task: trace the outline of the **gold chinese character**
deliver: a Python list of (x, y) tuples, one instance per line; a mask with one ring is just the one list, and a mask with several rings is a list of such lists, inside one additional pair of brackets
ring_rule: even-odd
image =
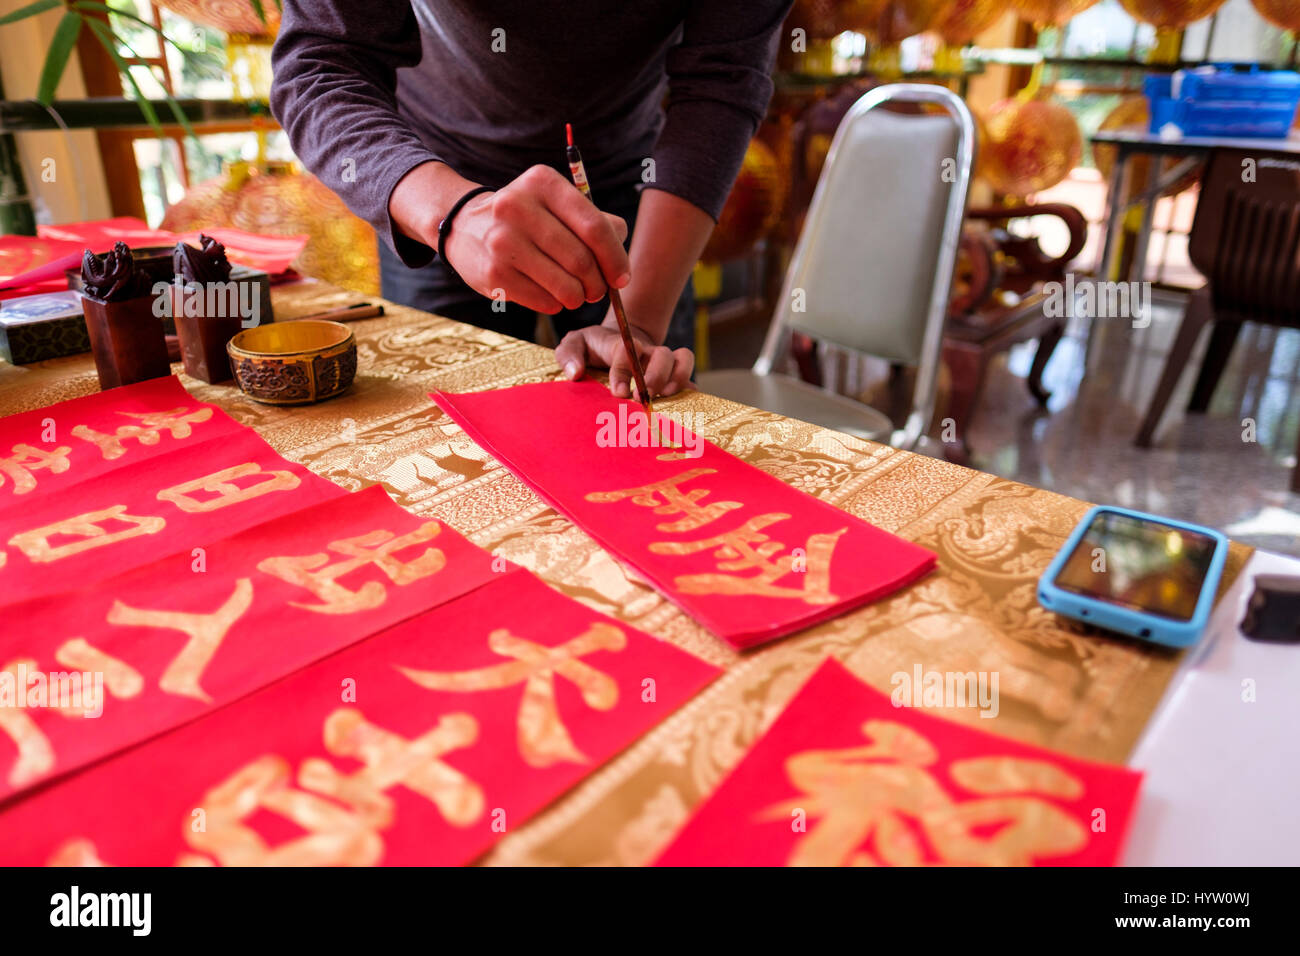
[(20, 658), (0, 667), (0, 731), (9, 736), (18, 752), (16, 761), (10, 769), (7, 780), (12, 787), (19, 788), (49, 773), (54, 767), (55, 755), (47, 737), (25, 710), (28, 689), (27, 672), (36, 670), (36, 660)]
[[(338, 865), (365, 866), (377, 864), (385, 851), (381, 836), (364, 817), (321, 796), (292, 787), (290, 765), (281, 757), (266, 754), (243, 767), (204, 795), (197, 805), (205, 813), (205, 826), (201, 829), (185, 826), (185, 839), (192, 849), (210, 854), (226, 866), (315, 866)], [(262, 809), (279, 815), (308, 832), (273, 848), (244, 821)], [(182, 857), (182, 862), (193, 865), (197, 860)]]
[(656, 525), (657, 530), (671, 533), (695, 530), (716, 520), (727, 512), (743, 507), (739, 502), (723, 501), (701, 506), (700, 501), (711, 492), (706, 489), (683, 491), (679, 486), (701, 476), (716, 473), (716, 468), (696, 468), (673, 477), (636, 488), (614, 491), (588, 493), (585, 500), (597, 503), (607, 503), (630, 499), (636, 505), (653, 508), (656, 515), (680, 514), (684, 517), (674, 522), (666, 522)]
[(555, 676), (562, 675), (577, 687), (586, 705), (601, 712), (611, 710), (618, 702), (618, 685), (612, 678), (579, 659), (600, 650), (618, 652), (626, 647), (626, 636), (618, 627), (595, 622), (585, 633), (553, 648), (519, 638), (502, 628), (491, 632), (487, 643), (493, 652), (514, 661), (468, 671), (440, 672), (398, 667), (400, 671), (420, 686), (439, 691), (470, 692), (499, 689), (520, 683), (525, 685), (517, 720), (519, 753), (530, 766), (545, 767), (561, 762), (586, 763), (590, 760), (576, 747), (558, 712), (555, 691)]
[[(1086, 831), (1076, 819), (1047, 800), (1025, 795), (956, 801), (929, 770), (940, 757), (926, 737), (903, 725), (888, 721), (868, 720), (861, 731), (873, 743), (859, 748), (801, 752), (785, 760), (786, 775), (804, 795), (760, 812), (759, 820), (789, 820), (792, 812), (802, 810), (818, 823), (796, 844), (787, 862), (791, 865), (920, 865), (927, 861), (926, 844), (942, 863), (961, 865), (1030, 865), (1037, 859), (1074, 853), (1086, 844)], [(949, 770), (953, 780), (974, 783), (985, 792), (1033, 792), (1042, 784), (1053, 796), (1079, 796), (1083, 785), (1058, 766), (1008, 756), (955, 761)]]
[(190, 412), (183, 406), (167, 412), (138, 413), (122, 412), (117, 414), (138, 420), (140, 425), (122, 425), (111, 435), (98, 432), (85, 425), (74, 426), (72, 435), (97, 446), (106, 460), (115, 459), (125, 454), (124, 440), (133, 439), (144, 445), (157, 445), (164, 430), (177, 439), (188, 438), (192, 433), (192, 425), (209, 420), (214, 412), (211, 408), (200, 408)]
[(127, 663), (105, 652), (79, 637), (64, 642), (55, 653), (56, 660), (65, 667), (81, 672), (100, 673), (104, 674), (104, 684), (110, 694), (118, 698), (127, 699), (138, 696), (143, 690), (144, 681), (141, 674)]
[[(184, 512), (193, 513), (209, 512), (273, 492), (292, 490), (301, 484), (300, 479), (290, 471), (282, 470), (263, 471), (260, 464), (249, 462), (227, 468), (202, 477), (161, 490), (157, 494), (158, 499), (171, 502)], [(236, 480), (256, 475), (264, 479), (246, 486), (237, 485)], [(193, 496), (195, 491), (214, 496), (200, 500)]]
[(130, 607), (119, 600), (114, 602), (107, 616), (108, 623), (115, 625), (175, 629), (187, 635), (190, 639), (168, 666), (159, 681), (160, 688), (168, 693), (192, 697), (208, 703), (212, 699), (202, 688), (200, 684), (204, 671), (231, 628), (252, 604), (253, 588), (250, 579), (242, 578), (237, 581), (234, 591), (217, 611), (207, 614), (160, 610), (149, 610)]
[[(9, 544), (18, 548), (34, 562), (50, 562), (138, 536), (154, 534), (162, 530), (166, 524), (164, 518), (153, 516), (135, 516), (127, 514), (125, 505), (118, 505), (66, 519), (29, 531), (16, 534), (9, 539)], [(117, 532), (108, 531), (100, 525), (111, 520), (123, 522), (129, 526)], [(50, 539), (60, 535), (75, 536), (81, 539), (58, 545), (51, 543)]]
[[(761, 529), (788, 518), (787, 514), (771, 513), (757, 516), (732, 531), (692, 542), (652, 542), (648, 549), (654, 553), (670, 555), (688, 555), (714, 549), (720, 572), (736, 572), (754, 570), (759, 573), (747, 577), (726, 573), (706, 573), (677, 576), (674, 583), (683, 593), (743, 595), (799, 599), (813, 605), (832, 604), (840, 600), (830, 589), (830, 567), (832, 554), (839, 538), (847, 529), (811, 535), (806, 544), (803, 571), (796, 570), (794, 553), (783, 553), (786, 545), (771, 540)], [(799, 587), (781, 586), (775, 583), (793, 573), (802, 577)]]
[(104, 867), (108, 866), (99, 856), (96, 846), (91, 840), (84, 838), (75, 838), (67, 841), (59, 846), (47, 860), (46, 867)]
[(388, 531), (378, 530), (356, 537), (330, 542), (327, 548), (350, 558), (330, 563), (326, 553), (303, 556), (283, 556), (264, 559), (257, 566), (259, 570), (310, 591), (324, 603), (318, 604), (291, 602), (294, 606), (320, 613), (343, 614), (368, 610), (381, 606), (386, 600), (386, 586), (378, 581), (367, 582), (354, 592), (337, 582), (343, 577), (369, 564), (375, 564), (395, 585), (404, 586), (435, 574), (445, 566), (446, 558), (441, 550), (429, 547), (417, 558), (408, 562), (399, 561), (394, 555), (402, 549), (433, 540), (440, 533), (440, 524), (429, 521), (413, 531), (399, 537)]
[(71, 450), (68, 446), (61, 446), (49, 451), (42, 450), (29, 445), (20, 443), (13, 446), (11, 455), (0, 459), (0, 488), (5, 484), (6, 478), (13, 483), (13, 494), (25, 494), (36, 488), (36, 479), (32, 472), (43, 469), (55, 474), (66, 472), (71, 465), (67, 458)]
[(324, 730), (325, 746), (333, 755), (362, 761), (364, 768), (347, 776), (328, 762), (317, 758), (303, 761), (297, 780), (302, 787), (334, 798), (352, 807), (371, 826), (382, 829), (392, 822), (393, 802), (383, 791), (400, 784), (431, 801), (450, 824), (463, 828), (476, 822), (483, 813), (485, 803), (482, 789), (468, 777), (440, 760), (448, 753), (474, 744), (478, 736), (478, 724), (471, 715), (460, 713), (444, 715), (433, 729), (412, 741), (368, 722), (359, 710), (341, 707), (327, 718)]

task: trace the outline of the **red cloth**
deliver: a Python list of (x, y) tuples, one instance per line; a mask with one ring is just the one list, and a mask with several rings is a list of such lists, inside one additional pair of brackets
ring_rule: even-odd
[[(81, 223), (38, 226), (38, 237), (8, 235), (0, 237), (0, 300), (44, 292), (67, 289), (65, 270), (79, 267), (86, 248), (98, 253), (107, 252), (119, 239), (134, 249), (173, 245), (180, 240), (197, 246), (199, 232), (179, 233), (150, 228), (144, 221), (129, 216)], [(309, 235), (273, 236), (250, 233), (235, 228), (215, 227), (202, 232), (223, 242), (230, 261), (264, 271), (273, 277), (287, 272), (308, 241)]]
[[(329, 657), (214, 713), (47, 788), (0, 814), (0, 864), (103, 863), (122, 865), (218, 862), (228, 864), (452, 864), (470, 861), (670, 713), (716, 675), (716, 668), (556, 593), (525, 571), (511, 568), (477, 590)], [(268, 645), (291, 631), (283, 625), (258, 631)]]
[(859, 865), (866, 864), (1113, 865), (1122, 851), (1142, 775), (1128, 769), (1074, 759), (894, 704), (830, 658), (814, 674), (748, 754), (697, 811), (658, 860), (658, 865)]
[[(699, 622), (736, 647), (747, 648), (796, 631), (890, 594), (931, 571), (937, 559), (931, 552), (870, 525), (788, 485), (708, 443), (699, 441), (700, 457), (676, 457), (664, 447), (609, 447), (609, 424), (617, 435), (623, 421), (629, 441), (638, 441), (635, 421), (646, 422), (638, 404), (613, 398), (597, 381), (541, 383), (467, 394), (434, 393), (432, 399), (476, 441), (542, 497)], [(676, 430), (656, 411), (663, 435), (676, 438)], [(646, 486), (667, 481), (677, 483), (652, 492)]]

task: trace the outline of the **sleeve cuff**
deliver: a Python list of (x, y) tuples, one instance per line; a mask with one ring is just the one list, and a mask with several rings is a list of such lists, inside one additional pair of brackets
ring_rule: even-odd
[(429, 264), (436, 256), (436, 251), (428, 245), (405, 235), (393, 220), (389, 209), (392, 193), (403, 178), (412, 170), (425, 163), (442, 160), (433, 153), (417, 149), (403, 152), (393, 159), (384, 177), (385, 187), (380, 190), (384, 198), (381, 216), (373, 225), (378, 233), (387, 240), (390, 246), (408, 268), (419, 268)]
[(741, 166), (748, 144), (757, 131), (757, 122), (751, 113), (716, 100), (690, 100), (670, 104), (666, 112), (666, 122), (655, 149), (656, 180), (647, 185), (676, 195), (695, 205), (717, 220)]

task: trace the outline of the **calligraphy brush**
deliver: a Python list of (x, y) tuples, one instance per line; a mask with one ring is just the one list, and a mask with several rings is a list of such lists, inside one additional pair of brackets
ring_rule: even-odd
[[(653, 423), (651, 397), (644, 380), (644, 376), (627, 317), (619, 291), (611, 285), (607, 289), (635, 381), (649, 423)], [(575, 186), (595, 205), (581, 156), (574, 142), (571, 124), (566, 123), (566, 157)]]

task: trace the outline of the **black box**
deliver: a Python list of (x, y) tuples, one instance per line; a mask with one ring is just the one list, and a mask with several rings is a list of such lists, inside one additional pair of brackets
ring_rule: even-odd
[(73, 290), (25, 296), (0, 302), (0, 357), (15, 366), (91, 351), (91, 346), (84, 318), (81, 295)]

